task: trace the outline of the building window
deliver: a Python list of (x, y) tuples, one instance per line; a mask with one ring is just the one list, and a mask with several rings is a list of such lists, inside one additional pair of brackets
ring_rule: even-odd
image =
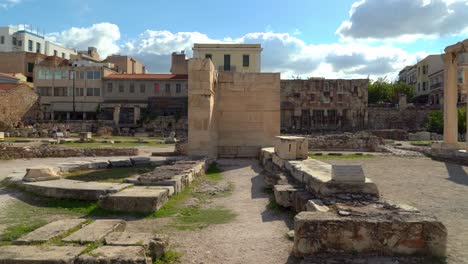
[(129, 86), (129, 93), (135, 93), (135, 86), (132, 82)]
[(169, 83), (168, 83), (166, 84), (165, 85), (165, 93), (170, 94), (171, 92), (171, 88)]
[(75, 95), (78, 96), (84, 96), (84, 88), (75, 88)]
[(250, 59), (249, 55), (243, 55), (243, 67), (249, 67), (249, 62), (250, 62), (249, 58)]
[(108, 93), (112, 93), (113, 89), (113, 84), (111, 83), (107, 83), (107, 91)]
[(342, 102), (343, 100), (343, 94), (338, 94), (338, 102)]
[(21, 47), (23, 46), (22, 40), (18, 40), (18, 46)]
[(58, 56), (58, 54), (57, 50), (52, 51), (54, 52), (54, 56)]
[(27, 65), (27, 69), (29, 73), (32, 73), (34, 68), (34, 63), (28, 63)]
[(426, 82), (423, 82), (423, 91), (427, 90), (426, 89)]
[(315, 100), (315, 94), (311, 94), (310, 97), (310, 101), (314, 102)]
[(87, 71), (87, 78), (88, 80), (92, 80), (94, 76), (94, 72), (92, 71)]
[(66, 59), (65, 58), (65, 53), (62, 52), (62, 58)]
[(5, 38), (4, 36), (0, 36), (0, 44), (4, 44)]
[(67, 96), (67, 88), (65, 87), (54, 87), (54, 96)]
[(182, 84), (178, 83), (176, 85), (176, 93), (181, 93), (181, 85)]
[(100, 80), (101, 78), (101, 72), (99, 71), (94, 71), (94, 80)]
[(17, 39), (18, 38), (14, 37), (12, 39), (12, 43), (15, 47), (17, 44)]
[(32, 40), (28, 40), (28, 51), (32, 52), (33, 50), (33, 41)]
[(37, 91), (40, 96), (51, 96), (52, 94), (51, 95), (52, 91), (52, 88), (50, 87), (39, 87), (38, 86)]
[(100, 88), (93, 88), (94, 94), (94, 96), (100, 96)]
[(40, 43), (36, 43), (36, 51), (37, 53), (41, 53), (41, 44)]
[(212, 60), (212, 54), (205, 54), (205, 59), (209, 59)]
[(141, 83), (140, 86), (140, 93), (145, 94), (146, 92), (146, 87), (144, 83)]
[(82, 80), (85, 78), (85, 74), (84, 71), (80, 71), (79, 74), (79, 79), (83, 79)]
[(123, 84), (119, 84), (119, 93), (124, 93), (124, 88)]
[(86, 91), (86, 96), (93, 96), (93, 88), (87, 88)]

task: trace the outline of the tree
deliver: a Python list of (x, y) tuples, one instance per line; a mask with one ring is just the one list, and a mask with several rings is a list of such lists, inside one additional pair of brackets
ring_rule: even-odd
[(396, 83), (392, 84), (385, 78), (380, 78), (374, 81), (369, 84), (368, 94), (368, 98), (369, 104), (389, 103), (394, 104), (398, 103), (401, 95), (406, 95), (409, 102), (413, 99), (413, 87), (405, 83)]
[[(444, 122), (444, 116), (443, 111), (437, 110), (436, 111), (432, 111), (429, 115), (429, 117), (425, 125), (426, 130), (433, 133), (443, 134)], [(458, 108), (458, 134), (462, 134), (466, 133), (466, 108), (464, 107), (460, 107), (462, 108)]]

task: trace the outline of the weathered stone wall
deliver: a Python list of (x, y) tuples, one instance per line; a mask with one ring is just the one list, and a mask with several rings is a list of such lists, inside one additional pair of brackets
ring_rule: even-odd
[(201, 155), (213, 158), (220, 156), (238, 157), (243, 156), (257, 156), (261, 147), (273, 145), (274, 137), (280, 135), (280, 75), (275, 73), (253, 73), (217, 72), (210, 60), (192, 59), (189, 63), (189, 107), (188, 114), (189, 126), (187, 151), (189, 155)]
[(34, 112), (36, 112), (38, 97), (33, 88), (31, 88), (25, 84), (20, 84), (15, 88), (3, 90), (0, 90), (0, 129), (4, 130), (16, 126), (20, 122), (27, 121), (30, 119), (34, 118)]
[(188, 122), (187, 117), (177, 118), (174, 116), (159, 116), (155, 118), (148, 121), (143, 124), (143, 128), (147, 131), (153, 132), (156, 135), (162, 135), (167, 136), (171, 132), (176, 132), (176, 138), (187, 138)]
[(426, 108), (411, 108), (403, 109), (387, 107), (369, 107), (368, 111), (369, 113), (369, 118), (368, 129), (403, 129), (413, 131), (424, 130), (424, 125), (427, 120), (429, 113), (436, 109)]
[(71, 148), (51, 147), (47, 146), (33, 147), (20, 147), (10, 146), (6, 144), (0, 144), (0, 159), (10, 159), (33, 158), (61, 157), (81, 157), (104, 156), (129, 156), (138, 155), (138, 148)]
[(304, 132), (330, 130), (354, 130), (366, 128), (367, 123), (368, 85), (369, 80), (365, 79), (345, 80), (340, 79), (336, 80), (329, 80), (321, 78), (316, 78), (307, 80), (281, 80), (281, 127), (284, 132)]
[(343, 133), (343, 134), (316, 136), (308, 137), (310, 150), (343, 150), (366, 151), (379, 151), (381, 150), (379, 146), (383, 145), (384, 143), (383, 139), (376, 136), (371, 135), (367, 133), (358, 133), (354, 134), (348, 133)]

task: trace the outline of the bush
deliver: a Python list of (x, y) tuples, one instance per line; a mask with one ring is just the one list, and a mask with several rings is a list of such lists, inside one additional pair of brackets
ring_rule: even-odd
[[(443, 111), (437, 110), (436, 111), (432, 111), (429, 115), (428, 121), (426, 122), (425, 127), (428, 132), (434, 133), (443, 134), (444, 120), (444, 116)], [(458, 108), (458, 134), (462, 134), (466, 133), (466, 108), (464, 107), (460, 107), (462, 108)]]

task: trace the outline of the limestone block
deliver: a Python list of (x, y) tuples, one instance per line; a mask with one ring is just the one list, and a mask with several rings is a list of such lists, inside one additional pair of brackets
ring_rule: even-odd
[(148, 264), (146, 256), (144, 247), (140, 246), (102, 246), (88, 253), (81, 255), (75, 260), (74, 264), (101, 264), (105, 263), (134, 264)]
[(0, 132), (0, 141), (4, 141), (5, 137), (5, 133), (4, 132)]
[(110, 233), (116, 231), (123, 231), (125, 228), (127, 222), (120, 220), (108, 219), (110, 220), (105, 220), (97, 220), (90, 224), (62, 239), (62, 241), (67, 242), (90, 243), (102, 240)]
[(90, 169), (103, 169), (108, 167), (109, 166), (109, 162), (104, 160), (95, 160), (97, 161), (87, 162), (87, 168)]
[(313, 200), (309, 200), (306, 206), (306, 211), (310, 211), (315, 212), (315, 211), (322, 212), (328, 212), (329, 210), (329, 208), (325, 205), (324, 205), (322, 201), (317, 199), (311, 199)]
[(307, 139), (303, 137), (285, 136), (277, 136), (275, 144), (275, 151), (277, 155), (281, 158), (285, 160), (307, 159), (308, 155), (308, 143)]
[(341, 182), (359, 182), (364, 183), (365, 181), (365, 176), (361, 165), (332, 165), (332, 181)]
[(102, 208), (115, 211), (134, 212), (139, 212), (146, 213), (153, 212), (159, 209), (167, 202), (169, 193), (168, 189), (159, 188), (143, 187), (134, 187), (132, 188), (128, 188), (116, 193), (105, 196), (101, 196), (99, 200), (99, 206)]
[(148, 233), (132, 232), (114, 232), (105, 237), (105, 244), (109, 246), (143, 246), (146, 250), (150, 252), (152, 258), (155, 259), (159, 258), (164, 255), (165, 252), (168, 245), (169, 240), (166, 235)]
[(281, 159), (276, 153), (272, 155), (272, 159), (273, 163), (274, 164), (280, 168), (281, 169), (283, 169), (285, 165), (285, 161), (282, 159)]
[(80, 132), (79, 135), (81, 141), (87, 141), (92, 139), (92, 132)]
[(26, 174), (23, 179), (23, 181), (28, 182), (48, 181), (60, 179), (60, 177), (57, 173), (54, 168), (50, 167), (43, 166), (39, 166), (39, 167), (28, 168)]
[(274, 195), (276, 202), (280, 205), (286, 208), (294, 207), (294, 197), (296, 192), (300, 190), (295, 187), (295, 186), (287, 184), (288, 185), (276, 185), (273, 187)]
[(303, 211), (307, 211), (307, 205), (309, 201), (310, 200), (315, 198), (310, 192), (303, 190), (299, 191), (294, 192), (294, 197), (293, 195), (294, 203), (293, 205), (295, 210), (298, 213)]
[(41, 245), (37, 246), (4, 246), (0, 247), (0, 263), (5, 264), (23, 264), (36, 263), (59, 264), (75, 264), (74, 260), (81, 252), (85, 250), (85, 246), (46, 246)]
[(52, 222), (33, 231), (25, 235), (14, 241), (14, 244), (20, 245), (46, 242), (50, 239), (65, 233), (69, 230), (73, 228), (77, 227), (83, 224), (87, 219), (66, 219), (64, 220), (60, 220)]

